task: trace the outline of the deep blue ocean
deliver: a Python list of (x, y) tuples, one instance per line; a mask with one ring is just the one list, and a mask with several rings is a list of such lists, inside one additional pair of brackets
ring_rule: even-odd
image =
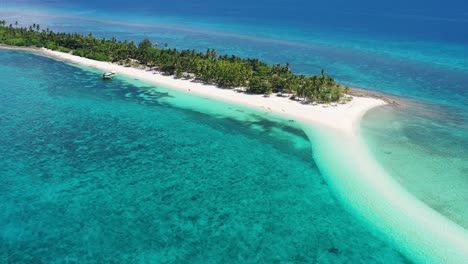
[[(146, 37), (161, 43), (167, 42), (170, 47), (203, 50), (214, 47), (220, 53), (236, 54), (245, 57), (257, 57), (269, 63), (291, 63), (293, 72), (316, 75), (322, 68), (342, 83), (399, 97), (400, 105), (383, 107), (368, 112), (362, 123), (362, 135), (378, 162), (407, 189), (430, 206), (464, 227), (468, 228), (468, 140), (468, 29), (468, 4), (464, 1), (343, 1), (307, 1), (303, 0), (237, 1), (120, 1), (13, 1), (5, 0), (0, 3), (0, 16), (11, 22), (18, 21), (23, 24), (37, 23), (58, 31), (87, 33), (92, 31), (95, 36), (140, 41)], [(296, 173), (306, 182), (310, 175), (320, 175), (313, 162), (299, 154), (310, 148), (305, 139), (298, 151), (294, 153), (302, 157), (302, 162), (288, 167), (302, 168)], [(109, 118), (93, 119), (94, 124), (83, 124), (89, 121), (75, 119), (84, 113), (78, 113), (65, 117), (60, 127), (82, 122), (84, 132)], [(283, 138), (292, 138), (297, 141), (297, 137), (279, 133), (267, 138), (272, 146), (282, 145), (275, 156), (289, 153)], [(210, 129), (225, 132), (243, 125), (230, 123), (226, 125), (209, 119), (209, 115), (195, 120), (212, 124)], [(356, 257), (338, 262), (358, 262), (366, 250), (357, 245), (355, 253), (343, 255)], [(331, 226), (343, 227), (335, 218), (323, 231), (310, 231), (317, 239), (317, 232), (333, 233)], [(77, 97), (87, 97), (88, 89), (84, 94), (80, 87), (88, 85), (83, 83), (65, 91), (76, 93)], [(318, 254), (304, 258), (305, 262), (324, 262), (337, 260), (321, 260)], [(264, 137), (251, 131), (249, 127), (238, 134), (248, 134), (253, 138)], [(294, 157), (278, 157), (277, 164), (285, 165), (281, 161), (293, 162)], [(56, 170), (44, 160), (44, 170), (46, 174)], [(111, 109), (125, 107), (108, 105), (109, 109), (96, 116), (110, 114)], [(128, 119), (127, 130), (139, 123), (134, 119)], [(317, 245), (308, 243), (308, 251), (314, 251)], [(54, 100), (69, 97), (59, 90), (60, 94)], [(10, 176), (22, 170), (12, 165), (17, 171), (8, 172)], [(103, 181), (102, 173), (108, 167), (96, 172)], [(353, 237), (373, 236), (364, 232)], [(305, 233), (304, 229), (283, 232)], [(125, 97), (126, 93), (118, 96), (108, 93), (113, 98)], [(46, 220), (32, 219), (34, 225)], [(385, 253), (394, 257), (395, 252), (390, 250)], [(112, 130), (109, 135), (123, 136)], [(353, 224), (349, 230), (361, 229)], [(369, 246), (375, 249), (374, 245), (382, 242), (372, 242)], [(277, 211), (278, 215), (287, 214), (286, 211)], [(138, 167), (130, 161), (125, 165)], [(302, 204), (301, 210), (307, 210), (307, 205)], [(281, 126), (279, 121), (269, 126)], [(138, 133), (133, 136), (138, 139), (143, 133)], [(11, 230), (23, 230), (20, 225)], [(238, 145), (249, 146), (249, 141)], [(302, 192), (312, 192), (312, 187)], [(351, 217), (342, 212), (343, 218)], [(49, 164), (61, 164), (56, 160)], [(27, 152), (18, 155), (30, 156)], [(53, 154), (53, 149), (45, 149)]]

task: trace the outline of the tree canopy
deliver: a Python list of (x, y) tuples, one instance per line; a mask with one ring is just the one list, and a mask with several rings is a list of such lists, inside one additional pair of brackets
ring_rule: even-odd
[(73, 53), (75, 55), (101, 61), (107, 61), (125, 64), (137, 64), (157, 68), (167, 75), (173, 75), (177, 78), (190, 76), (204, 83), (216, 85), (223, 88), (244, 87), (248, 93), (261, 94), (281, 93), (290, 94), (296, 98), (303, 98), (303, 100), (322, 102), (331, 102), (338, 101), (343, 97), (345, 89), (323, 71), (317, 76), (308, 76), (291, 73), (291, 67), (287, 62), (284, 66), (279, 64), (269, 65), (255, 58), (242, 58), (235, 55), (220, 55), (213, 49), (208, 49), (204, 52), (198, 52), (194, 50), (185, 50), (169, 49), (167, 43), (161, 48), (156, 41), (154, 45), (149, 39), (143, 39), (138, 45), (131, 41), (120, 41), (114, 38), (110, 39), (101, 39), (94, 37), (92, 33), (85, 35), (74, 33), (58, 33), (48, 29), (41, 28), (39, 24), (34, 24), (28, 27), (18, 27), (18, 23), (9, 24), (4, 20), (0, 20), (0, 43), (18, 46), (28, 46), (43, 47), (54, 50)]

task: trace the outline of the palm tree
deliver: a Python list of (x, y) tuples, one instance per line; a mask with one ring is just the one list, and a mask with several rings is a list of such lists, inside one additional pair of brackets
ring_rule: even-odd
[(345, 86), (344, 91), (344, 93), (349, 94), (350, 90), (350, 87), (349, 86)]
[[(337, 100), (343, 95), (343, 91), (349, 92), (349, 87), (344, 88), (336, 83), (332, 77), (326, 76), (325, 71), (321, 70), (320, 75), (309, 77), (293, 74), (289, 62), (283, 66), (279, 64), (269, 65), (255, 58), (244, 59), (236, 56), (219, 55), (214, 49), (209, 49), (204, 53), (193, 50), (185, 50), (167, 49), (168, 43), (164, 43), (164, 48), (160, 49), (157, 41), (153, 44), (148, 40), (144, 40), (137, 46), (134, 42), (120, 41), (114, 38), (108, 39), (96, 39), (92, 33), (86, 35), (62, 33), (56, 33), (48, 29), (40, 31), (40, 25), (35, 23), (31, 27), (19, 28), (17, 20), (14, 25), (10, 24), (9, 28), (2, 33), (2, 40), (27, 45), (42, 46), (67, 52), (71, 50), (77, 55), (100, 60), (123, 61), (139, 60), (142, 64), (153, 65), (166, 69), (168, 73), (175, 74), (180, 77), (183, 72), (193, 73), (198, 80), (226, 87), (238, 87), (249, 86), (249, 92), (269, 94), (273, 92), (281, 92), (286, 91), (312, 101), (319, 99), (325, 101)], [(0, 26), (6, 26), (6, 20), (0, 20)]]

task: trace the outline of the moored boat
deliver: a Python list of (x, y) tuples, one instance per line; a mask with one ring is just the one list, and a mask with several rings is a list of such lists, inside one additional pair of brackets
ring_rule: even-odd
[(110, 71), (112, 72), (107, 72), (102, 74), (101, 77), (103, 79), (110, 79), (117, 74), (116, 73), (115, 71), (114, 71)]

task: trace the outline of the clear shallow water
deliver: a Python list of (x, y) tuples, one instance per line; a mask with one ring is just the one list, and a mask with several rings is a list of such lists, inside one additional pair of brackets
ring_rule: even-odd
[(322, 127), (310, 128), (305, 126), (305, 130), (310, 136), (314, 151), (314, 159), (327, 181), (347, 207), (356, 213), (360, 218), (385, 236), (387, 240), (391, 242), (418, 263), (464, 263), (468, 257), (467, 247), (468, 231), (429, 207), (404, 188), (383, 169), (361, 139), (350, 136), (335, 130)]
[[(309, 74), (317, 73), (323, 67), (341, 82), (355, 86), (364, 87), (391, 94), (419, 99), (416, 107), (406, 107), (402, 109), (387, 108), (366, 116), (363, 135), (376, 158), (399, 182), (428, 204), (466, 228), (468, 219), (463, 204), (468, 180), (465, 166), (468, 162), (466, 118), (468, 114), (468, 51), (466, 4), (460, 3), (437, 7), (427, 1), (414, 12), (409, 7), (398, 10), (398, 2), (392, 3), (393, 7), (384, 7), (367, 10), (354, 10), (348, 6), (338, 11), (348, 13), (340, 16), (304, 18), (298, 8), (285, 6), (278, 1), (269, 1), (269, 9), (274, 14), (282, 11), (282, 15), (273, 18), (266, 14), (258, 18), (250, 16), (252, 10), (258, 10), (262, 3), (242, 6), (236, 8), (226, 3), (225, 9), (218, 7), (219, 3), (195, 8), (189, 4), (171, 11), (171, 7), (151, 4), (142, 4), (140, 9), (125, 7), (128, 12), (122, 13), (119, 8), (104, 10), (98, 6), (84, 4), (80, 6), (65, 4), (55, 11), (44, 5), (46, 11), (26, 10), (25, 14), (7, 13), (12, 19), (19, 17), (26, 23), (40, 22), (58, 30), (86, 32), (93, 31), (97, 36), (116, 37), (138, 41), (145, 36), (161, 43), (168, 42), (171, 47), (197, 49), (216, 48), (221, 53), (232, 53), (247, 57), (258, 57), (270, 63), (292, 63), (294, 71)], [(393, 145), (392, 150), (382, 150), (387, 145)], [(228, 10), (239, 10), (231, 15)]]
[(466, 134), (468, 130), (468, 115), (459, 109), (441, 108), (436, 104), (424, 105), (416, 101), (407, 101), (398, 107), (388, 106), (374, 109), (367, 113), (362, 124), (362, 132), (376, 159), (386, 168), (388, 172), (412, 193), (436, 210), (447, 216), (452, 220), (468, 230), (468, 209), (466, 205), (468, 200), (468, 138)]
[(0, 51), (0, 156), (0, 205), (0, 261), (14, 263), (51, 262), (160, 262), (246, 262), (394, 263), (408, 262), (400, 254), (372, 234), (367, 227), (346, 212), (336, 200), (319, 173), (311, 156), (311, 146), (304, 133), (288, 121), (262, 119), (260, 114), (224, 104), (218, 104), (219, 110), (211, 115), (172, 106), (176, 103), (190, 108), (196, 101), (206, 112), (212, 102), (191, 97), (185, 105), (186, 98), (160, 87), (156, 91), (137, 81), (114, 80), (110, 82), (101, 81), (96, 72), (75, 67), (46, 58), (22, 52)]
[[(324, 68), (343, 83), (422, 100), (403, 109), (387, 108), (370, 113), (364, 118), (363, 135), (377, 160), (402, 184), (419, 198), (466, 228), (466, 211), (460, 207), (460, 196), (463, 202), (463, 194), (456, 196), (467, 184), (465, 166), (468, 162), (466, 149), (468, 134), (466, 127), (468, 111), (468, 41), (466, 32), (468, 8), (464, 1), (393, 1), (386, 3), (379, 1), (364, 2), (348, 1), (328, 1), (321, 3), (313, 1), (268, 1), (268, 5), (260, 1), (205, 1), (201, 3), (160, 2), (156, 1), (146, 2), (132, 1), (109, 6), (106, 2), (80, 1), (80, 6), (64, 1), (47, 4), (27, 0), (27, 8), (17, 8), (19, 2), (4, 1), (6, 8), (0, 8), (0, 15), (11, 21), (18, 20), (27, 23), (38, 22), (54, 29), (72, 32), (95, 32), (97, 36), (112, 37), (139, 41), (144, 37), (150, 37), (153, 41), (168, 42), (171, 47), (200, 49), (215, 48), (222, 52), (259, 57), (270, 63), (292, 63), (294, 71), (313, 74)], [(170, 102), (170, 97), (161, 100)]]

